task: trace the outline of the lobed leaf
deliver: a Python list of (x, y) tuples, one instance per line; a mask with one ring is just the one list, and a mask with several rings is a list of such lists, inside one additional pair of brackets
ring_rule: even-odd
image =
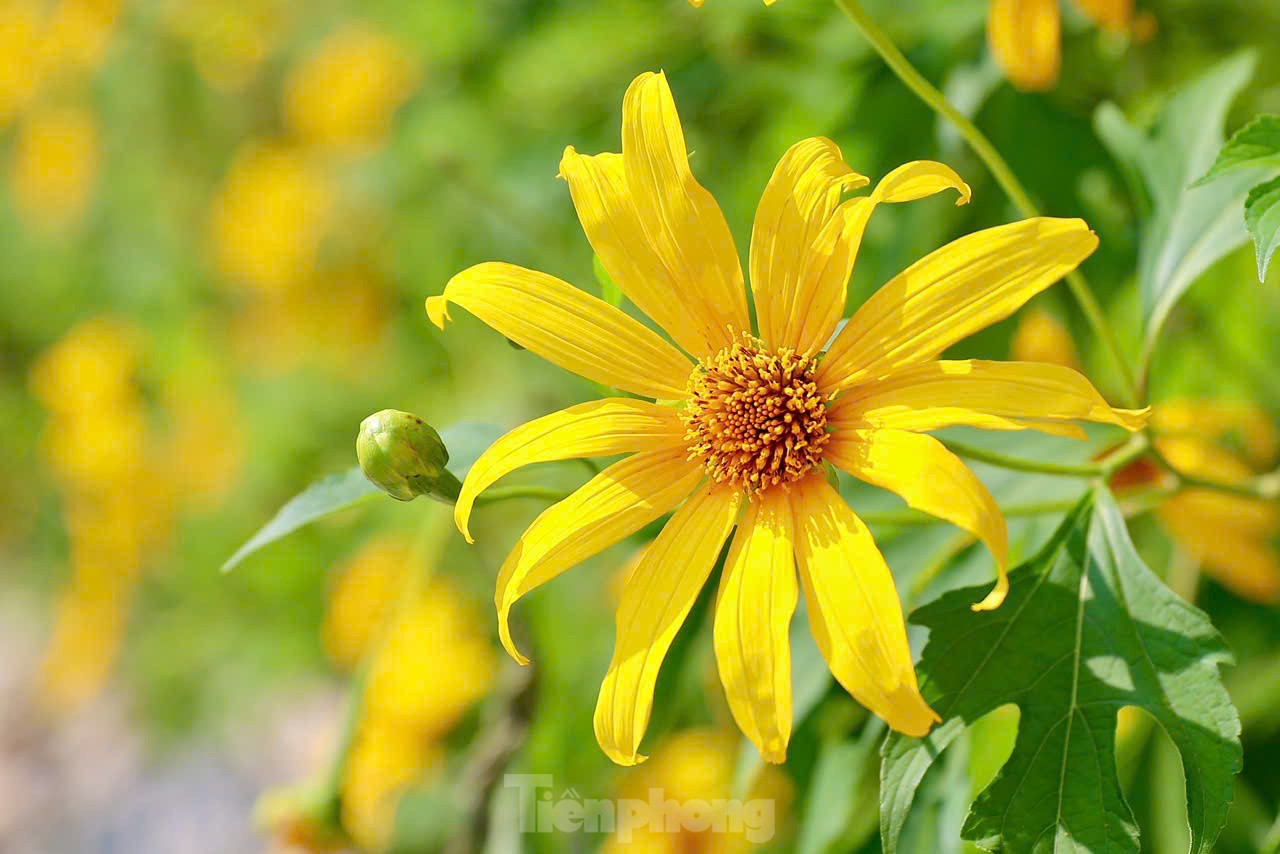
[(886, 853), (895, 852), (908, 812), (926, 771), (965, 728), (995, 709), (1014, 702), (1022, 709), (1016, 741), (1009, 760), (972, 806), (962, 836), (989, 850), (1027, 852), (1139, 852), (1139, 830), (1122, 792), (1115, 761), (1116, 714), (1125, 706), (1141, 707), (1162, 725), (1182, 755), (1194, 854), (1210, 851), (1226, 820), (1234, 779), (1242, 764), (1239, 720), (1220, 678), (1219, 667), (1231, 660), (1223, 641), (1204, 614), (1172, 593), (1142, 562), (1129, 539), (1124, 519), (1110, 494), (1101, 488), (1081, 501), (1041, 553), (1011, 573), (1012, 590), (1001, 610), (976, 614), (969, 608), (984, 588), (953, 591), (915, 613), (912, 620), (931, 629), (920, 665), (924, 695), (945, 721), (923, 740), (892, 734), (882, 750), (881, 830)]

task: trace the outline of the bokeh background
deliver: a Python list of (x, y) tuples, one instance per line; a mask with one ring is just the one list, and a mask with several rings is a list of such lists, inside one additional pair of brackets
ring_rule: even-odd
[[(742, 751), (702, 648), (655, 729), (655, 760), (634, 772), (614, 768), (594, 746), (590, 711), (610, 653), (617, 581), (639, 541), (614, 548), (520, 606), (537, 682), (514, 676), (493, 640), (492, 581), (506, 549), (541, 506), (526, 500), (483, 512), (479, 546), (465, 547), (438, 504), (379, 501), (310, 526), (222, 575), (218, 568), (286, 499), (320, 476), (350, 468), (360, 419), (379, 408), (407, 409), (473, 440), (594, 395), (592, 387), (505, 343), (461, 311), (447, 335), (430, 327), (421, 304), (456, 272), (483, 259), (517, 262), (595, 289), (591, 254), (556, 171), (562, 147), (617, 151), (621, 94), (639, 71), (665, 68), (676, 93), (698, 178), (716, 194), (743, 248), (759, 193), (782, 151), (804, 136), (831, 135), (857, 170), (874, 177), (909, 159), (944, 159), (974, 185), (974, 204), (959, 210), (941, 198), (876, 214), (852, 282), (851, 305), (906, 264), (958, 234), (1015, 218), (1004, 197), (969, 151), (898, 83), (829, 1), (712, 0), (696, 11), (684, 0), (0, 0), (0, 851), (226, 852), (317, 849), (329, 844), (422, 851), (450, 820), (438, 791), (462, 778), (503, 714), (529, 730), (503, 752), (514, 770), (555, 775), (556, 787), (599, 798), (661, 785), (704, 796), (731, 791)], [(1228, 124), (1280, 106), (1280, 7), (1271, 0), (1138, 0), (1156, 25), (1140, 37), (1097, 29), (1067, 6), (1062, 82), (1048, 94), (1022, 94), (1003, 82), (985, 46), (985, 0), (867, 2), (922, 70), (976, 117), (1048, 214), (1084, 216), (1103, 238), (1085, 270), (1129, 342), (1137, 342), (1136, 197), (1092, 129), (1094, 108), (1110, 100), (1142, 124), (1176, 85), (1244, 46), (1261, 47), (1259, 70)], [(1211, 269), (1174, 315), (1152, 377), (1153, 397), (1210, 396), (1259, 401), (1265, 413), (1280, 411), (1280, 278), (1259, 286), (1247, 246)], [(1198, 595), (1247, 664), (1228, 677), (1245, 719), (1246, 773), (1221, 851), (1248, 851), (1280, 800), (1280, 639), (1275, 610), (1243, 602), (1209, 581)], [(797, 735), (790, 765), (755, 781), (782, 805), (775, 851), (804, 847), (821, 812), (822, 745), (844, 746), (855, 764), (875, 755), (864, 714), (834, 691)], [(1158, 738), (1125, 760), (1152, 851), (1177, 851), (1178, 763)], [(1107, 365), (1061, 291), (1032, 306), (1071, 333), (1088, 373), (1108, 390)], [(876, 850), (874, 772), (836, 835), (834, 850)], [(572, 852), (612, 843), (602, 835), (516, 837), (494, 831), (499, 845)], [(1011, 320), (964, 344), (963, 356), (1005, 357), (1019, 324)], [(568, 463), (521, 475), (528, 482), (573, 486), (587, 471)], [(929, 550), (907, 542), (894, 572), (919, 572)], [(1137, 532), (1157, 555), (1169, 549), (1140, 523)], [(326, 786), (342, 791), (341, 805), (315, 804)], [(352, 696), (366, 699), (357, 721), (345, 720)]]

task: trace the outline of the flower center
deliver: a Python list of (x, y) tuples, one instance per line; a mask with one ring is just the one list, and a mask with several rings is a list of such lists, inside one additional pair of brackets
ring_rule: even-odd
[(798, 480), (821, 461), (823, 449), (828, 440), (825, 396), (820, 393), (814, 378), (817, 366), (815, 358), (788, 349), (766, 352), (761, 341), (747, 335), (700, 364), (689, 379), (690, 399), (683, 413), (690, 459), (703, 462), (710, 477), (717, 482), (730, 482), (751, 493)]

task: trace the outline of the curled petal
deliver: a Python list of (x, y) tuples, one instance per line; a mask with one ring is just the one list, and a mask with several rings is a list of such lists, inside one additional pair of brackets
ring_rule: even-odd
[(642, 400), (615, 398), (581, 404), (543, 417), (518, 427), (495, 442), (470, 468), (455, 506), (455, 521), (468, 542), (473, 542), (468, 523), (476, 497), (499, 479), (522, 467), (541, 462), (649, 451), (680, 447), (683, 440), (683, 425), (676, 410)]
[(1007, 527), (998, 506), (986, 488), (961, 460), (932, 436), (896, 430), (855, 429), (835, 431), (826, 449), (826, 456), (835, 465), (857, 478), (898, 494), (913, 508), (945, 520), (968, 532), (984, 543), (995, 558), (998, 576), (996, 586), (986, 599), (974, 606), (975, 610), (989, 610), (999, 607), (1008, 591), (1007, 566)]
[(427, 299), (427, 314), (437, 327), (444, 328), (450, 303), (461, 306), (506, 337), (555, 364), (591, 380), (643, 396), (667, 399), (683, 398), (693, 365), (681, 352), (651, 330), (613, 306), (552, 276), (505, 263), (489, 262), (467, 269), (450, 280), (442, 295)]
[(500, 570), (495, 595), (501, 641), (511, 656), (522, 665), (528, 661), (517, 649), (510, 634), (509, 611), (521, 597), (575, 565), (625, 538), (670, 510), (694, 489), (703, 475), (702, 467), (687, 461), (683, 449), (639, 453), (610, 466), (572, 494), (543, 512), (525, 531)]
[(603, 751), (618, 765), (635, 765), (647, 758), (637, 752), (651, 715), (655, 685), (663, 659), (707, 579), (736, 520), (740, 503), (740, 493), (730, 487), (707, 485), (677, 511), (648, 549), (626, 583), (617, 611), (615, 651), (600, 692), (594, 716), (595, 735)]
[(867, 528), (819, 473), (800, 482), (789, 494), (795, 520), (796, 558), (814, 639), (837, 680), (857, 700), (887, 722), (895, 731), (922, 738), (940, 718), (921, 697), (908, 643), (901, 605), (891, 573)]

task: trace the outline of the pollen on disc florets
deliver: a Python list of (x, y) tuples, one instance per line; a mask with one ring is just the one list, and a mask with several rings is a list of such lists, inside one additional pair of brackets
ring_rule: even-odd
[(689, 379), (690, 398), (683, 413), (690, 459), (703, 462), (713, 481), (734, 484), (751, 493), (798, 480), (821, 461), (823, 449), (828, 440), (826, 408), (827, 400), (815, 383), (816, 358), (787, 349), (767, 351), (759, 339), (747, 335), (701, 363)]

